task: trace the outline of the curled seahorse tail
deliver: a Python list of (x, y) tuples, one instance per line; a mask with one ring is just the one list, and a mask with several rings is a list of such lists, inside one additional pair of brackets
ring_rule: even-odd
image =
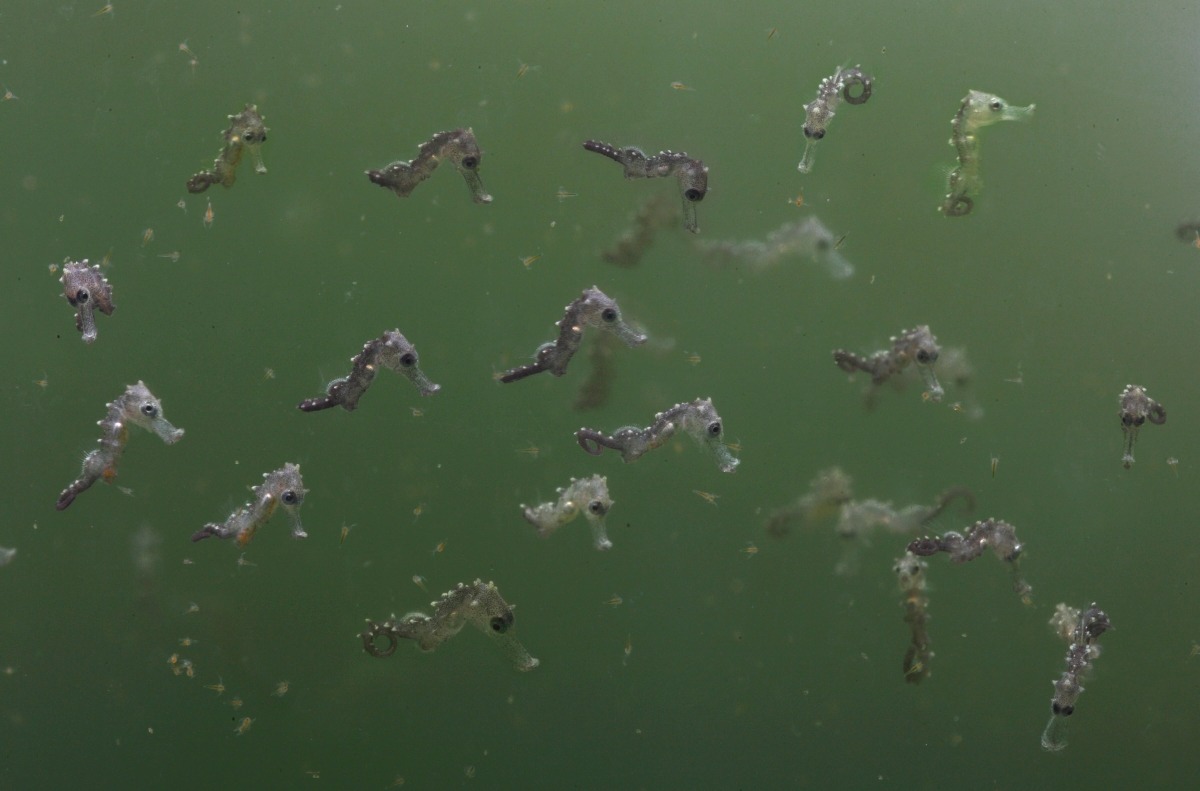
[(202, 193), (210, 186), (218, 181), (217, 175), (210, 171), (200, 171), (191, 177), (187, 183), (187, 189), (189, 193), (197, 194)]

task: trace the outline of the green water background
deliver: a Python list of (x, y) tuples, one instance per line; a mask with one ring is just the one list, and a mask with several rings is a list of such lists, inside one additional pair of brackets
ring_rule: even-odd
[[(1196, 213), (1197, 12), (1192, 4), (993, 4), (695, 3), (116, 3), (113, 15), (90, 16), (101, 4), (25, 3), (0, 10), (0, 82), (19, 98), (0, 103), (0, 218), (5, 281), (1, 543), (20, 552), (0, 574), (0, 777), (6, 787), (386, 787), (401, 775), (410, 786), (960, 788), (1161, 786), (1196, 774), (1197, 601), (1195, 361), (1197, 250), (1174, 239), (1175, 223)], [(832, 574), (842, 548), (828, 526), (773, 541), (761, 522), (833, 463), (853, 475), (858, 496), (922, 503), (953, 483), (973, 488), (983, 515), (1017, 524), (1036, 605), (1021, 607), (1000, 564), (930, 562), (933, 675), (920, 686), (904, 685), (899, 665), (909, 639), (891, 566), (906, 538), (878, 536), (852, 578)], [(617, 270), (598, 258), (644, 197), (673, 183), (629, 181), (578, 144), (586, 138), (691, 152), (710, 165), (711, 192), (698, 209), (703, 239), (751, 238), (814, 212), (840, 236), (857, 275), (840, 284), (803, 259), (760, 273), (703, 267), (680, 231), (665, 232), (638, 269)], [(501, 387), (490, 379), (550, 337), (563, 304), (597, 283), (657, 340), (651, 349), (618, 349), (612, 398), (585, 415), (569, 407), (588, 367)], [(517, 610), (518, 635), (542, 666), (520, 675), (473, 629), (427, 656), (406, 645), (386, 662), (365, 656), (355, 636), (363, 621), (423, 607), (434, 594), (475, 578), (494, 579)], [(971, 354), (982, 420), (921, 401), (918, 388), (886, 393), (871, 413), (828, 356), (831, 348), (878, 349), (894, 331), (920, 323)], [(610, 430), (696, 396), (712, 396), (743, 459), (731, 476), (685, 439), (631, 464), (584, 455), (571, 435), (582, 423)], [(187, 437), (174, 447), (135, 432), (113, 487), (97, 485), (61, 514), (51, 505), (95, 440), (104, 403), (143, 378)], [(1038, 106), (1033, 121), (983, 131), (984, 192), (966, 220), (938, 215), (950, 118), (968, 87)], [(1064, 649), (1044, 622), (1062, 601), (1102, 604), (1115, 623), (1059, 755), (1038, 744)], [(297, 412), (369, 337), (400, 326), (443, 392), (424, 400), (403, 379), (382, 376), (354, 414)], [(287, 460), (303, 465), (308, 541), (292, 542), (280, 517), (245, 550), (187, 537), (246, 499), (246, 487)], [(403, 202), (367, 182), (361, 171), (413, 155), (420, 140), (454, 126), (473, 126), (485, 152), (481, 176), (496, 202), (477, 207), (448, 167)], [(516, 508), (593, 471), (609, 476), (611, 553), (594, 553), (581, 521), (540, 542)], [(187, 197), (183, 182), (216, 154), (225, 117), (252, 100), (267, 118), (266, 176), (243, 165), (235, 188)], [(809, 176), (798, 176), (803, 105), (834, 66), (855, 62), (877, 77), (870, 103), (840, 109)], [(50, 263), (109, 254), (117, 307), (91, 348), (80, 342)], [(1122, 470), (1116, 394), (1133, 380), (1168, 408), (1168, 424), (1143, 431), (1134, 470)], [(175, 652), (193, 661), (197, 677), (173, 676), (166, 659)]]

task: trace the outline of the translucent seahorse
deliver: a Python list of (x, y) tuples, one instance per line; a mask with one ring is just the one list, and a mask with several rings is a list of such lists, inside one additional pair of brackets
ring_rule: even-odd
[(203, 193), (209, 186), (220, 183), (227, 188), (235, 183), (236, 171), (245, 151), (249, 150), (255, 163), (255, 173), (265, 174), (267, 170), (261, 159), (261, 145), (267, 138), (268, 129), (264, 124), (264, 118), (258, 113), (256, 105), (247, 103), (240, 113), (228, 116), (231, 125), (223, 132), (224, 146), (216, 159), (212, 170), (201, 171), (192, 176), (187, 183), (189, 193)]
[(931, 673), (930, 664), (935, 652), (931, 650), (927, 626), (928, 621), (925, 571), (928, 565), (909, 551), (904, 556), (897, 559), (892, 569), (898, 578), (898, 585), (904, 598), (905, 615), (904, 620), (910, 626), (911, 640), (903, 661), (903, 673), (907, 683), (918, 684)]
[(537, 349), (534, 362), (506, 371), (498, 380), (503, 383), (510, 383), (544, 371), (549, 371), (555, 376), (564, 376), (569, 362), (581, 345), (584, 327), (590, 326), (614, 333), (631, 348), (647, 341), (647, 335), (637, 332), (624, 322), (618, 303), (594, 286), (584, 290), (580, 296), (566, 306), (563, 317), (555, 325), (560, 329), (557, 341), (545, 343)]
[(606, 534), (605, 516), (614, 504), (609, 495), (606, 478), (599, 475), (593, 475), (583, 479), (572, 479), (569, 487), (557, 489), (560, 498), (555, 502), (546, 502), (533, 507), (521, 504), (522, 513), (526, 520), (538, 528), (540, 537), (547, 538), (561, 527), (572, 521), (582, 512), (591, 527), (594, 545), (597, 550), (609, 550), (613, 545)]
[[(872, 90), (872, 78), (861, 70), (859, 66), (851, 68), (840, 68), (833, 75), (823, 78), (818, 86), (816, 99), (804, 106), (806, 117), (803, 129), (806, 140), (806, 147), (797, 169), (802, 173), (809, 173), (813, 165), (816, 142), (822, 139), (841, 99), (852, 105), (864, 104), (870, 97)], [(862, 87), (858, 94), (852, 94), (852, 89), (856, 85)]]
[(633, 218), (631, 225), (612, 245), (601, 253), (602, 259), (618, 267), (631, 268), (639, 264), (643, 255), (652, 245), (659, 231), (679, 221), (679, 211), (675, 204), (662, 193), (655, 193), (640, 205)]
[(367, 342), (359, 353), (351, 359), (353, 369), (349, 375), (330, 381), (325, 395), (304, 400), (297, 405), (300, 410), (308, 412), (318, 411), (341, 405), (346, 411), (356, 410), (359, 400), (370, 386), (381, 367), (390, 369), (410, 380), (425, 397), (440, 391), (440, 385), (432, 383), (420, 369), (417, 349), (397, 330), (385, 331), (380, 337)]
[(1080, 680), (1090, 673), (1093, 661), (1101, 654), (1101, 647), (1096, 643), (1103, 633), (1113, 628), (1106, 613), (1093, 602), (1084, 612), (1060, 602), (1049, 623), (1069, 646), (1066, 656), (1066, 669), (1057, 681), (1053, 682), (1054, 692), (1051, 703), (1052, 715), (1041, 737), (1042, 748), (1051, 751), (1059, 751), (1066, 747), (1066, 718), (1073, 714), (1079, 696), (1084, 689)]
[[(414, 611), (397, 620), (395, 615), (383, 622), (367, 620), (368, 628), (358, 635), (366, 652), (377, 658), (390, 657), (396, 650), (400, 639), (413, 639), (422, 651), (434, 651), (444, 642), (457, 634), (467, 622), (490, 636), (514, 663), (517, 670), (528, 671), (539, 666), (539, 660), (531, 656), (512, 633), (514, 622), (513, 607), (505, 601), (493, 582), (484, 583), (477, 578), (469, 587), (461, 583), (431, 604), (434, 609), (432, 616)], [(381, 648), (377, 642), (382, 638), (387, 644)]]
[(947, 216), (965, 216), (972, 211), (974, 204), (972, 196), (982, 189), (982, 181), (979, 171), (979, 144), (977, 133), (982, 128), (1001, 121), (1028, 120), (1036, 109), (1034, 104), (1024, 107), (1014, 107), (1000, 97), (974, 90), (970, 90), (952, 120), (952, 136), (949, 142), (956, 149), (959, 164), (948, 176), (948, 192), (941, 207), (942, 213)]
[(1135, 460), (1133, 450), (1140, 429), (1148, 418), (1152, 424), (1162, 425), (1166, 421), (1166, 412), (1163, 406), (1147, 395), (1144, 387), (1128, 383), (1119, 396), (1120, 415), (1125, 442), (1124, 454), (1122, 460), (1125, 468), (1130, 469)]
[(602, 155), (622, 165), (626, 179), (663, 177), (675, 174), (679, 183), (685, 226), (692, 233), (699, 233), (695, 204), (703, 200), (708, 190), (708, 169), (701, 160), (693, 158), (682, 152), (663, 151), (649, 157), (641, 150), (635, 147), (618, 148), (596, 140), (587, 140), (582, 144), (585, 149)]
[(107, 415), (97, 423), (103, 432), (98, 448), (85, 455), (80, 477), (71, 483), (58, 497), (56, 508), (61, 511), (71, 505), (75, 498), (100, 479), (110, 484), (117, 474), (117, 465), (129, 437), (129, 425), (136, 425), (155, 433), (167, 444), (175, 444), (184, 434), (184, 430), (175, 427), (165, 419), (161, 403), (140, 380), (136, 384), (127, 386), (123, 394), (107, 405)]
[(236, 538), (238, 546), (243, 547), (252, 540), (256, 531), (269, 520), (281, 505), (292, 521), (292, 537), (298, 539), (308, 538), (302, 526), (299, 511), (307, 491), (304, 487), (299, 465), (286, 462), (283, 467), (263, 475), (264, 481), (252, 489), (253, 499), (237, 509), (221, 524), (209, 523), (191, 536), (193, 543), (211, 537), (223, 539)]
[(835, 531), (843, 541), (843, 551), (841, 559), (835, 567), (835, 574), (848, 575), (857, 573), (859, 562), (858, 557), (860, 549), (870, 545), (870, 537), (877, 530), (883, 530), (893, 534), (906, 535), (914, 534), (939, 516), (951, 502), (960, 498), (964, 501), (964, 513), (969, 513), (974, 509), (975, 501), (973, 493), (965, 487), (953, 487), (940, 493), (932, 505), (914, 504), (896, 510), (890, 501), (884, 502), (874, 499), (852, 500), (841, 506)]
[(941, 536), (930, 536), (917, 539), (909, 543), (907, 550), (917, 556), (926, 557), (945, 551), (953, 563), (960, 564), (975, 559), (990, 547), (999, 559), (1009, 564), (1012, 573), (1014, 590), (1026, 605), (1030, 603), (1031, 586), (1019, 575), (1018, 559), (1023, 550), (1023, 545), (1017, 538), (1014, 526), (1004, 521), (991, 518), (975, 522), (965, 534), (954, 531), (950, 531)]
[(90, 344), (96, 340), (97, 334), (94, 311), (98, 310), (107, 315), (111, 315), (115, 308), (112, 299), (112, 288), (101, 272), (99, 265), (88, 265), (88, 259), (77, 262), (64, 263), (60, 281), (63, 285), (65, 297), (76, 311), (75, 315), (77, 330), (81, 332), (83, 341)]
[(926, 384), (928, 398), (934, 401), (940, 401), (944, 393), (933, 370), (933, 366), (937, 361), (941, 349), (927, 325), (919, 325), (913, 329), (904, 331), (890, 339), (891, 349), (878, 351), (865, 358), (843, 349), (833, 350), (834, 362), (844, 371), (852, 374), (858, 371), (867, 372), (872, 378), (872, 388), (868, 395), (869, 402), (874, 396), (874, 392), (877, 387), (915, 362)]
[(720, 266), (743, 266), (757, 270), (766, 269), (792, 257), (806, 257), (823, 266), (831, 277), (838, 280), (849, 278), (854, 272), (854, 266), (838, 252), (839, 240), (816, 216), (810, 216), (802, 221), (785, 223), (768, 234), (764, 240), (730, 241), (699, 241), (694, 243), (695, 248), (706, 262)]
[(473, 201), (478, 204), (492, 203), (493, 197), (486, 192), (478, 171), (482, 158), (482, 154), (472, 130), (466, 127), (435, 133), (428, 141), (420, 144), (417, 157), (410, 161), (395, 161), (381, 169), (364, 171), (372, 183), (392, 190), (400, 198), (408, 197), (419, 184), (430, 177), (442, 160), (448, 159), (463, 177), (470, 191)]
[(777, 538), (782, 538), (789, 533), (793, 522), (799, 521), (805, 526), (839, 515), (843, 506), (850, 501), (853, 495), (851, 477), (838, 467), (832, 467), (819, 472), (809, 484), (808, 491), (793, 503), (773, 511), (768, 516), (765, 527), (768, 533)]
[(690, 402), (680, 403), (655, 415), (654, 423), (648, 427), (624, 426), (610, 435), (591, 428), (581, 428), (575, 434), (578, 444), (589, 454), (599, 456), (606, 447), (620, 453), (624, 462), (633, 462), (649, 451), (665, 444), (679, 429), (690, 435), (697, 441), (711, 449), (722, 472), (734, 473), (740, 461), (734, 457), (723, 440), (723, 423), (710, 399), (697, 399)]

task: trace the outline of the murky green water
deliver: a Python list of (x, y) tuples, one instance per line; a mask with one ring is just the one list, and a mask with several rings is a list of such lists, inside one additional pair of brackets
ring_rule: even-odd
[[(857, 9), (840, 4), (428, 3), (202, 5), (122, 2), (96, 18), (97, 3), (27, 3), (0, 11), (0, 82), (16, 98), (0, 103), (0, 216), (6, 285), (0, 543), (19, 552), (0, 573), (0, 731), (4, 787), (387, 787), (400, 776), (412, 787), (766, 788), (1160, 787), (1196, 774), (1197, 602), (1195, 365), (1197, 250), (1174, 239), (1175, 222), (1195, 214), (1196, 11), (1191, 7), (1023, 3), (1001, 12), (968, 2)], [(931, 558), (932, 677), (914, 687), (900, 673), (908, 634), (891, 564), (908, 539), (877, 535), (853, 577), (832, 573), (843, 549), (828, 524), (774, 541), (762, 528), (767, 512), (796, 498), (817, 470), (837, 464), (854, 476), (857, 496), (925, 503), (951, 484), (972, 487), (979, 509), (1018, 526), (1035, 606), (1022, 607), (994, 559), (959, 567)], [(752, 238), (814, 213), (839, 235), (857, 274), (839, 283), (802, 258), (763, 272), (705, 267), (678, 228), (665, 231), (637, 269), (616, 269), (599, 258), (643, 199), (673, 183), (623, 181), (616, 166), (579, 148), (588, 138), (691, 152), (709, 164), (711, 192), (698, 208), (703, 239)], [(477, 577), (494, 580), (517, 609), (517, 633), (542, 666), (517, 674), (485, 636), (469, 629), (431, 655), (406, 645), (387, 661), (367, 657), (355, 635), (364, 620), (422, 608), (436, 593)], [(596, 283), (653, 335), (648, 348), (616, 350), (612, 398), (594, 413), (570, 408), (589, 367), (584, 352), (567, 374), (500, 386), (491, 379), (551, 337), (563, 304)], [(899, 329), (923, 323), (970, 354), (981, 419), (921, 400), (919, 387), (884, 394), (872, 412), (829, 359), (833, 347), (872, 351)], [(684, 439), (631, 464), (584, 455), (571, 435), (582, 424), (610, 430), (696, 396), (712, 396), (742, 453), (735, 476)], [(97, 485), (61, 514), (52, 504), (96, 439), (104, 404), (143, 378), (187, 436), (174, 447), (135, 432), (113, 487)], [(1105, 606), (1115, 626), (1070, 725), (1070, 748), (1052, 756), (1038, 746), (1064, 649), (1045, 624), (1057, 601)], [(984, 190), (968, 219), (939, 216), (950, 118), (969, 87), (1038, 106), (1034, 120), (982, 132)], [(353, 412), (300, 413), (294, 405), (343, 372), (362, 342), (399, 326), (443, 391), (428, 400), (388, 372)], [(301, 463), (309, 493), (302, 513), (311, 538), (293, 542), (279, 517), (246, 548), (187, 537), (245, 500), (247, 486), (286, 461)], [(402, 202), (361, 175), (415, 151), (435, 131), (471, 125), (485, 152), (481, 175), (496, 202), (478, 207), (448, 166)], [(541, 542), (516, 508), (595, 471), (609, 477), (611, 553), (593, 552), (582, 520)], [(183, 183), (217, 154), (224, 117), (255, 101), (270, 126), (263, 177), (244, 164), (236, 187), (189, 197)], [(877, 78), (870, 103), (840, 108), (808, 177), (797, 174), (803, 111), (822, 75), (857, 62)], [(91, 348), (80, 342), (50, 263), (108, 256), (117, 307)], [(1122, 470), (1116, 395), (1127, 382), (1143, 383), (1171, 417), (1142, 431), (1134, 469)], [(195, 678), (171, 673), (172, 653), (193, 662)], [(957, 513), (936, 523), (941, 531), (968, 524)]]

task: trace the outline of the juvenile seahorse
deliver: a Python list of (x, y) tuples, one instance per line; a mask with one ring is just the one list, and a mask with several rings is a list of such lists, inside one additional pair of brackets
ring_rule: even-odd
[(482, 154), (472, 130), (467, 127), (435, 133), (431, 139), (419, 145), (418, 156), (410, 161), (395, 161), (381, 169), (365, 171), (370, 181), (382, 187), (389, 188), (400, 198), (408, 197), (419, 184), (429, 178), (443, 159), (449, 159), (465, 180), (475, 204), (489, 204), (494, 199), (485, 190), (478, 171), (482, 158)]
[(432, 383), (420, 369), (417, 349), (397, 330), (386, 331), (380, 337), (367, 342), (359, 353), (351, 359), (354, 368), (348, 376), (335, 379), (328, 384), (326, 395), (307, 399), (297, 404), (300, 410), (310, 412), (322, 410), (340, 405), (347, 411), (356, 410), (359, 400), (372, 383), (380, 367), (388, 368), (409, 379), (419, 390), (422, 395), (428, 396), (440, 391), (440, 385)]
[(610, 435), (591, 428), (581, 428), (575, 434), (578, 444), (589, 454), (599, 456), (605, 447), (620, 453), (624, 462), (633, 462), (649, 451), (665, 444), (680, 429), (711, 449), (722, 472), (734, 473), (741, 460), (734, 457), (723, 440), (723, 423), (710, 399), (699, 399), (677, 404), (667, 410), (656, 414), (653, 425), (643, 429), (633, 426), (623, 426)]
[(637, 147), (618, 148), (600, 141), (588, 140), (582, 144), (585, 149), (602, 155), (622, 165), (626, 179), (663, 177), (675, 174), (678, 180), (684, 216), (684, 226), (692, 233), (699, 233), (695, 204), (704, 199), (708, 189), (708, 168), (701, 160), (690, 157), (684, 152), (663, 151), (649, 157)]
[(623, 321), (618, 303), (594, 286), (583, 291), (581, 295), (566, 306), (563, 317), (555, 325), (560, 329), (557, 341), (545, 343), (537, 349), (534, 362), (505, 372), (498, 380), (503, 383), (510, 383), (544, 371), (550, 371), (555, 377), (564, 376), (569, 362), (578, 350), (582, 342), (584, 327), (591, 326), (611, 332), (632, 348), (647, 341), (647, 335), (635, 331)]
[(583, 479), (572, 479), (569, 487), (558, 489), (559, 499), (555, 502), (542, 503), (534, 507), (520, 505), (524, 518), (538, 528), (540, 537), (547, 538), (560, 528), (572, 521), (582, 512), (591, 527), (594, 545), (597, 550), (608, 550), (613, 546), (606, 533), (605, 516), (614, 504), (609, 495), (606, 478), (599, 475), (593, 475)]
[[(870, 97), (872, 92), (872, 78), (860, 69), (859, 65), (852, 68), (840, 68), (833, 75), (823, 78), (818, 86), (816, 99), (804, 106), (806, 117), (803, 130), (806, 140), (806, 147), (797, 169), (802, 173), (810, 172), (814, 161), (815, 143), (822, 139), (841, 99), (852, 105), (864, 104)], [(858, 94), (851, 94), (854, 86), (862, 87)]]
[(957, 151), (959, 164), (948, 176), (948, 191), (941, 208), (945, 216), (965, 216), (972, 211), (974, 204), (971, 194), (977, 194), (983, 186), (979, 171), (979, 145), (977, 133), (981, 128), (1001, 121), (1026, 120), (1032, 116), (1036, 106), (1014, 107), (1000, 97), (971, 89), (963, 100), (958, 112), (952, 119), (952, 136), (949, 142)]
[[(514, 663), (517, 670), (528, 671), (539, 666), (539, 660), (531, 656), (511, 632), (514, 622), (513, 607), (504, 600), (493, 582), (485, 583), (477, 578), (470, 587), (461, 583), (430, 605), (435, 608), (432, 616), (417, 612), (410, 613), (398, 620), (395, 615), (382, 622), (368, 620), (366, 630), (358, 635), (366, 652), (377, 658), (390, 657), (396, 650), (400, 639), (414, 639), (422, 651), (429, 652), (436, 650), (442, 643), (454, 636), (469, 622), (481, 631), (491, 636)], [(381, 638), (387, 642), (382, 649), (376, 642)]]
[(1144, 387), (1128, 383), (1119, 396), (1121, 422), (1125, 440), (1125, 450), (1122, 460), (1125, 468), (1129, 469), (1135, 461), (1133, 451), (1140, 429), (1148, 418), (1151, 423), (1158, 425), (1164, 424), (1166, 419), (1166, 410), (1160, 403), (1148, 396)]
[(76, 329), (81, 332), (83, 341), (90, 344), (97, 339), (97, 331), (94, 315), (94, 310), (99, 310), (106, 315), (111, 315), (115, 308), (112, 299), (112, 288), (102, 273), (98, 265), (89, 266), (88, 259), (77, 262), (69, 262), (64, 265), (60, 281), (63, 285), (65, 297), (76, 311)]
[(890, 349), (877, 351), (868, 357), (863, 357), (841, 348), (833, 351), (834, 361), (840, 369), (851, 374), (861, 370), (872, 377), (872, 388), (868, 395), (868, 402), (872, 400), (877, 387), (915, 362), (927, 386), (928, 398), (936, 402), (941, 400), (944, 392), (933, 370), (933, 366), (938, 360), (940, 348), (928, 325), (920, 325), (910, 330), (905, 330), (890, 339), (892, 345)]
[(1069, 647), (1065, 658), (1066, 668), (1058, 680), (1053, 682), (1052, 715), (1041, 737), (1042, 747), (1049, 751), (1059, 751), (1067, 747), (1066, 732), (1066, 718), (1073, 714), (1080, 694), (1084, 691), (1081, 680), (1091, 672), (1093, 661), (1101, 654), (1101, 647), (1097, 641), (1102, 634), (1113, 628), (1108, 615), (1093, 602), (1086, 610), (1081, 611), (1064, 603), (1059, 603), (1049, 623)]
[(257, 529), (268, 521), (281, 505), (288, 514), (293, 524), (292, 537), (298, 539), (308, 538), (302, 526), (299, 511), (307, 491), (304, 487), (299, 465), (286, 463), (282, 468), (263, 474), (264, 482), (252, 488), (253, 500), (236, 509), (222, 524), (208, 523), (190, 537), (194, 543), (212, 536), (223, 539), (236, 538), (237, 544), (243, 547), (251, 541)]
[(989, 547), (999, 559), (1009, 564), (1012, 574), (1014, 590), (1025, 604), (1031, 604), (1031, 586), (1020, 576), (1018, 560), (1024, 548), (1017, 536), (1013, 525), (1005, 521), (989, 518), (974, 523), (965, 534), (950, 530), (941, 536), (928, 536), (916, 539), (908, 544), (907, 551), (917, 556), (928, 557), (941, 552), (947, 553), (954, 564), (961, 564), (980, 557)]
[(256, 105), (247, 103), (244, 110), (237, 114), (228, 116), (231, 125), (223, 132), (224, 146), (216, 159), (212, 170), (201, 171), (192, 176), (187, 183), (189, 193), (203, 193), (209, 186), (219, 183), (228, 188), (235, 184), (237, 168), (245, 151), (249, 150), (255, 162), (255, 173), (265, 174), (267, 170), (261, 159), (261, 145), (267, 138), (268, 129), (264, 124), (264, 118), (258, 113)]
[(103, 431), (98, 448), (87, 454), (83, 462), (81, 475), (60, 493), (56, 506), (57, 510), (65, 510), (76, 497), (101, 479), (110, 484), (117, 474), (117, 465), (128, 439), (130, 423), (155, 433), (167, 444), (173, 444), (184, 435), (184, 430), (175, 427), (164, 418), (161, 403), (140, 380), (136, 384), (127, 386), (123, 394), (106, 405), (108, 410), (105, 418), (97, 422)]

